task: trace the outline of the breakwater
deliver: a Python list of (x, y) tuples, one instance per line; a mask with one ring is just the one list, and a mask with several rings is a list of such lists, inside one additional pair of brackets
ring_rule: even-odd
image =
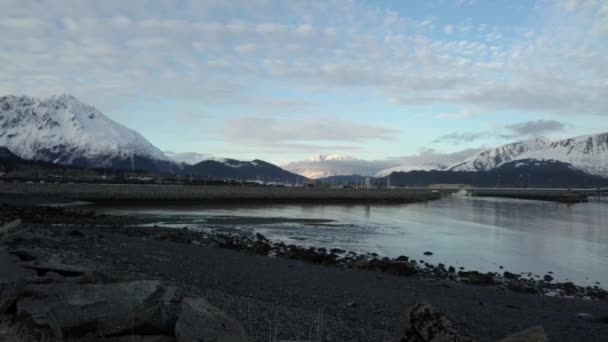
[(313, 203), (317, 204), (336, 203), (409, 203), (439, 199), (441, 195), (427, 190), (401, 189), (336, 189), (314, 188), (268, 187), (256, 186), (201, 186), (179, 185), (85, 184), (69, 184), (1, 183), (0, 188), (0, 195), (7, 196), (16, 196), (84, 201), (89, 201), (97, 203), (110, 202), (165, 202), (180, 201), (223, 203)]

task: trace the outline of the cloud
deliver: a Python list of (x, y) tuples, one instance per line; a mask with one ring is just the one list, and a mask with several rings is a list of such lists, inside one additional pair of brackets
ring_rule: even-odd
[(538, 120), (534, 121), (530, 121), (505, 126), (505, 128), (520, 136), (534, 136), (541, 135), (547, 133), (562, 131), (565, 129), (566, 125), (558, 121), (552, 120)]
[(254, 143), (260, 145), (293, 144), (297, 145), (302, 143), (321, 142), (360, 143), (378, 140), (391, 140), (401, 132), (397, 129), (368, 123), (329, 117), (318, 117), (302, 119), (282, 120), (270, 117), (252, 116), (246, 116), (230, 120), (226, 123), (225, 132), (226, 139), (230, 141)]
[(318, 160), (312, 159), (288, 163), (281, 166), (287, 170), (313, 179), (327, 177), (335, 175), (350, 175), (373, 176), (383, 169), (398, 165), (398, 162), (391, 160), (375, 160), (371, 161), (352, 158), (346, 158), (342, 160)]
[(413, 155), (390, 159), (393, 161), (397, 162), (397, 166), (392, 167), (382, 170), (377, 173), (377, 176), (382, 177), (388, 175), (393, 172), (406, 172), (416, 170), (444, 170), (455, 164), (459, 163), (471, 156), (485, 149), (481, 148), (470, 148), (450, 153), (443, 153), (434, 149), (426, 148), (422, 148), (417, 154)]
[(453, 132), (439, 137), (433, 140), (433, 143), (450, 143), (458, 145), (465, 143), (470, 143), (478, 140), (492, 135), (492, 132)]
[(204, 160), (207, 160), (213, 157), (212, 155), (208, 154), (203, 154), (195, 152), (176, 152), (165, 150), (167, 151), (163, 151), (166, 156), (170, 159), (180, 163), (184, 163), (192, 165), (200, 162)]
[[(307, 86), (344, 89), (363, 86), (377, 95), (396, 100), (394, 104), (455, 105), (474, 111), (513, 110), (564, 115), (583, 114), (604, 115), (608, 114), (608, 69), (607, 52), (608, 5), (600, 1), (563, 1), (543, 4), (538, 33), (501, 42), (510, 31), (473, 21), (440, 27), (449, 39), (438, 40), (433, 38), (435, 18), (412, 18), (360, 2), (286, 3), (274, 0), (241, 2), (236, 6), (213, 0), (187, 1), (178, 13), (169, 3), (141, 0), (136, 2), (104, 1), (102, 5), (91, 2), (59, 2), (48, 0), (34, 1), (22, 0), (3, 6), (6, 17), (0, 24), (0, 59), (0, 81), (16, 91), (43, 96), (64, 89), (97, 105), (139, 94), (197, 100), (199, 95), (208, 92), (226, 94), (209, 98), (221, 101), (236, 96), (241, 104), (250, 104), (247, 94), (256, 89), (259, 80), (271, 79), (281, 82), (291, 89)], [(450, 39), (457, 27), (461, 31), (464, 26), (483, 29), (479, 39)], [(226, 93), (223, 88), (227, 84), (245, 84)], [(32, 75), (46, 76), (48, 81), (32, 81)], [(456, 0), (456, 5), (474, 5), (474, 1)], [(281, 8), (282, 18), (275, 17), (271, 8)], [(32, 54), (33, 38), (42, 41)], [(44, 34), (31, 36), (43, 27)], [(330, 13), (347, 13), (347, 16), (334, 16)], [(95, 45), (104, 49), (95, 53)]]
[(482, 148), (471, 148), (451, 153), (442, 153), (433, 149), (423, 148), (417, 153), (413, 155), (374, 160), (363, 160), (350, 157), (335, 158), (325, 159), (315, 158), (283, 164), (282, 167), (288, 170), (305, 176), (311, 178), (320, 178), (335, 175), (350, 175), (373, 176), (383, 177), (393, 172), (401, 171), (445, 169), (452, 165), (462, 162), (465, 159), (483, 150)]
[(564, 131), (567, 125), (559, 121), (553, 120), (534, 120), (501, 126), (493, 130), (474, 132), (454, 132), (443, 135), (433, 140), (433, 144), (442, 143), (449, 143), (457, 145), (470, 143), (488, 138), (511, 139), (516, 139), (540, 136), (544, 134)]

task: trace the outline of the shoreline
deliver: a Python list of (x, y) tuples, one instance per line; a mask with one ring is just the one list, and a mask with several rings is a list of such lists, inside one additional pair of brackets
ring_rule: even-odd
[[(526, 280), (505, 279), (473, 271), (450, 270), (447, 266), (419, 264), (403, 257), (389, 260), (339, 251), (292, 247), (268, 241), (261, 235), (243, 236), (224, 234), (210, 234), (175, 228), (134, 227), (143, 220), (136, 217), (116, 217), (73, 208), (21, 207), (11, 215), (24, 217), (24, 227), (7, 244), (10, 253), (38, 260), (61, 259), (64, 263), (88, 268), (123, 279), (157, 279), (178, 284), (191, 292), (203, 296), (243, 323), (255, 341), (268, 341), (269, 317), (283, 317), (277, 331), (281, 339), (308, 340), (309, 327), (319, 325), (319, 309), (324, 311), (325, 332), (331, 332), (333, 341), (385, 341), (387, 331), (397, 331), (402, 313), (410, 306), (421, 303), (431, 303), (456, 320), (459, 328), (481, 341), (502, 338), (513, 332), (535, 325), (543, 325), (552, 341), (580, 339), (593, 340), (608, 333), (608, 302), (603, 291), (593, 290), (594, 300), (579, 299), (591, 295), (589, 289), (571, 285), (556, 284), (552, 288), (572, 298), (528, 294), (544, 289)], [(3, 207), (3, 216), (8, 217), (14, 208)]]

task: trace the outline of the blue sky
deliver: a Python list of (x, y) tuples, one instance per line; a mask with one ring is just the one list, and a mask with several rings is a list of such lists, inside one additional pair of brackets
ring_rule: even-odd
[(258, 158), (281, 164), (321, 154), (345, 154), (364, 159), (377, 160), (428, 153), (449, 153), (543, 135), (556, 138), (608, 130), (608, 1), (596, 0), (525, 0), (333, 1), (226, 0), (152, 1), (0, 0), (0, 94), (42, 96), (70, 93), (139, 132), (163, 150), (205, 154), (242, 159)]

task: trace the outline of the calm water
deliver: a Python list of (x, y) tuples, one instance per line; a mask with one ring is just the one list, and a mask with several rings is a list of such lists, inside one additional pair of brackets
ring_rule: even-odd
[[(344, 206), (340, 205), (286, 205), (233, 207), (219, 207), (105, 208), (112, 213), (133, 214), (158, 215), (160, 223), (166, 217), (182, 220), (174, 226), (188, 226), (193, 229), (236, 229), (260, 232), (270, 239), (301, 245), (336, 247), (359, 252), (375, 252), (381, 255), (393, 257), (404, 255), (436, 264), (440, 263), (484, 271), (500, 271), (499, 265), (513, 272), (531, 272), (542, 276), (552, 270), (558, 280), (568, 279), (583, 284), (593, 284), (597, 280), (606, 289), (608, 282), (608, 201), (595, 201), (584, 204), (569, 205), (547, 202), (489, 198), (454, 197), (431, 202), (405, 205)], [(429, 257), (422, 255), (427, 250), (435, 254)], [(319, 219), (308, 221), (299, 221), (294, 219)], [(333, 222), (322, 222), (324, 218)]]

